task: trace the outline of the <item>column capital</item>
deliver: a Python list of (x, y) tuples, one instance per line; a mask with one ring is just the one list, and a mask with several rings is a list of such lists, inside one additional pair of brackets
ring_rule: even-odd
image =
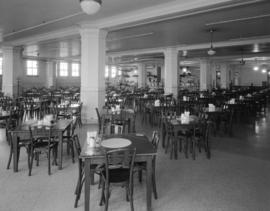
[(4, 45), (3, 47), (2, 45), (2, 49), (3, 53), (5, 51), (13, 51), (14, 47), (15, 46), (10, 46)]
[(106, 37), (108, 33), (106, 30), (97, 28), (98, 27), (92, 27), (85, 25), (81, 25), (80, 29), (79, 30), (80, 34), (82, 38), (85, 37), (90, 37), (88, 36), (95, 37), (101, 39), (106, 39)]

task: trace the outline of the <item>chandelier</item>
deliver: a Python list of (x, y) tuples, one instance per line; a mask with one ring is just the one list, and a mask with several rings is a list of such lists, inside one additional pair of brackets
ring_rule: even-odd
[(94, 14), (98, 12), (101, 6), (102, 2), (101, 0), (80, 0), (80, 4), (82, 11), (89, 15), (90, 15)]

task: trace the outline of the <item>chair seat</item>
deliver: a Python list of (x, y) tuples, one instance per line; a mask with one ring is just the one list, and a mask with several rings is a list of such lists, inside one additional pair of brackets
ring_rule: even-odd
[[(110, 177), (109, 178), (109, 182), (112, 183), (119, 183), (127, 181), (129, 179), (130, 169), (128, 168), (118, 168), (114, 169), (110, 169), (109, 172)], [(102, 169), (101, 173), (106, 179), (106, 172), (107, 171), (103, 170)]]

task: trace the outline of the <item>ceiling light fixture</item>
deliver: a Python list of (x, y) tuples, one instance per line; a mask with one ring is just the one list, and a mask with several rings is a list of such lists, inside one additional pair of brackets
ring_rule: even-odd
[(241, 65), (245, 65), (246, 62), (243, 57), (244, 51), (245, 50), (241, 49), (241, 59), (240, 63)]
[(263, 70), (262, 68), (262, 73), (266, 73), (267, 71), (265, 67)]
[(256, 71), (260, 70), (259, 69), (259, 67), (258, 66), (254, 66), (253, 70)]
[(210, 48), (207, 52), (209, 56), (212, 56), (216, 54), (216, 52), (213, 47), (213, 34), (215, 30), (214, 29), (210, 29), (211, 38), (210, 41), (211, 43)]
[(255, 60), (256, 64), (255, 65), (253, 68), (254, 71), (258, 71), (259, 69), (258, 63), (256, 58)]
[(94, 14), (98, 12), (101, 6), (102, 2), (101, 0), (80, 0), (80, 4), (82, 11), (89, 15), (90, 15)]

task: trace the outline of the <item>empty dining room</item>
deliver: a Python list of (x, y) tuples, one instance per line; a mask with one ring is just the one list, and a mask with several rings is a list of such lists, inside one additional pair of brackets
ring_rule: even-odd
[(266, 0), (164, 0), (16, 0), (8, 1), (0, 0), (0, 211), (128, 211), (270, 211), (270, 89), (270, 2)]

